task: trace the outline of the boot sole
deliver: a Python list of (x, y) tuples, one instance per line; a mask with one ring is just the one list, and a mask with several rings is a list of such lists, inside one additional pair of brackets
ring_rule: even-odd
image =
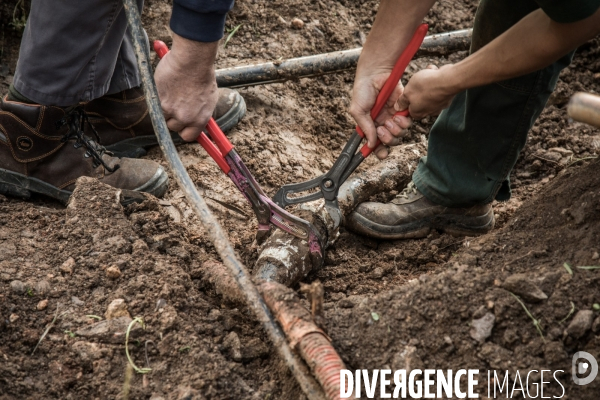
[[(146, 150), (151, 147), (156, 146), (158, 142), (155, 135), (144, 135), (123, 140), (111, 145), (105, 146), (107, 150), (111, 151), (116, 157), (138, 158), (146, 155)], [(237, 125), (241, 119), (246, 115), (246, 105), (244, 99), (239, 93), (235, 92), (235, 100), (233, 105), (228, 112), (221, 116), (216, 122), (223, 132), (227, 132)], [(185, 143), (177, 133), (171, 133), (171, 138), (176, 145)]]
[[(32, 194), (38, 194), (55, 199), (65, 205), (67, 204), (72, 192), (60, 189), (50, 184), (35, 178), (30, 177), (8, 170), (0, 169), (0, 194), (23, 199), (30, 199)], [(143, 185), (133, 190), (122, 189), (121, 204), (126, 205), (135, 202), (142, 202), (145, 198), (142, 192), (151, 194), (157, 197), (162, 197), (168, 188), (168, 176), (163, 168), (159, 167), (153, 177)]]
[(359, 214), (353, 213), (348, 219), (346, 227), (354, 232), (373, 238), (390, 240), (391, 239), (413, 239), (424, 238), (434, 229), (440, 230), (454, 236), (477, 236), (487, 233), (493, 229), (495, 221), (492, 208), (486, 215), (474, 216), (441, 215), (398, 226), (392, 226), (379, 224), (371, 221)]

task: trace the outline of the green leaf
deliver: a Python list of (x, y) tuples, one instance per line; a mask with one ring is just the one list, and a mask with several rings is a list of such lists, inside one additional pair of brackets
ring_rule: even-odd
[(571, 267), (566, 261), (563, 265), (563, 266), (567, 271), (570, 275), (573, 275), (573, 272)]
[(224, 48), (226, 47), (228, 43), (232, 38), (238, 30), (242, 25), (243, 24), (239, 24), (230, 32), (226, 39), (224, 44)]
[(371, 312), (371, 316), (374, 321), (378, 321), (380, 318), (379, 314), (374, 312)]

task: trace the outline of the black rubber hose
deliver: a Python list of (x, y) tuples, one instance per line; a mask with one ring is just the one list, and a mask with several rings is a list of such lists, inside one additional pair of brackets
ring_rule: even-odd
[(324, 398), (321, 388), (311, 375), (305, 365), (291, 350), (283, 333), (277, 324), (242, 263), (238, 260), (228, 239), (218, 222), (212, 214), (190, 178), (178, 155), (176, 148), (171, 139), (161, 108), (153, 76), (153, 72), (149, 60), (149, 48), (145, 34), (141, 26), (140, 14), (135, 0), (123, 0), (129, 28), (131, 34), (145, 94), (153, 126), (161, 149), (177, 182), (184, 192), (188, 202), (195, 211), (224, 264), (234, 277), (246, 300), (247, 304), (262, 324), (272, 342), (298, 382), (308, 399), (315, 400)]
[[(240, 87), (272, 83), (281, 82), (292, 79), (318, 76), (356, 68), (362, 48), (320, 54), (274, 62), (270, 62), (258, 64), (220, 69), (216, 71), (216, 78), (219, 87)], [(461, 30), (431, 35), (425, 38), (416, 57), (435, 54), (445, 54), (461, 50), (467, 50), (471, 44), (472, 29)]]

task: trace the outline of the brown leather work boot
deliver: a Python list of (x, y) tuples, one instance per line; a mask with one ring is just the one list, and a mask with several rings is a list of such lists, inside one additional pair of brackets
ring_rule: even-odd
[[(91, 101), (85, 105), (85, 110), (92, 125), (96, 128), (99, 138), (99, 143), (117, 156), (126, 157), (139, 157), (145, 155), (148, 147), (157, 145), (157, 140), (151, 122), (143, 91), (139, 86), (113, 95), (107, 95)], [(244, 100), (238, 92), (227, 88), (219, 88), (219, 98), (213, 116), (220, 128), (225, 132), (234, 127), (241, 119), (245, 115), (246, 107)], [(172, 133), (173, 140), (176, 144), (184, 142), (177, 133)], [(87, 136), (92, 136), (92, 132), (86, 129)]]
[(29, 199), (32, 193), (39, 193), (66, 203), (74, 188), (76, 179), (82, 176), (95, 177), (104, 183), (123, 190), (124, 203), (140, 200), (140, 192), (148, 192), (160, 198), (168, 188), (168, 177), (165, 171), (160, 165), (153, 161), (114, 157), (103, 147), (84, 135), (82, 129), (86, 118), (81, 106), (70, 108), (67, 113), (63, 108), (10, 101), (5, 96), (0, 102), (0, 193)]
[(359, 205), (346, 221), (346, 227), (355, 232), (367, 236), (382, 239), (395, 239), (418, 238), (426, 237), (433, 228), (455, 235), (463, 235), (472, 236), (487, 233), (494, 227), (494, 216), (491, 204), (479, 205), (466, 208), (451, 208), (438, 205), (430, 201), (422, 195), (413, 182), (410, 182), (406, 188), (393, 200), (387, 204), (372, 202), (367, 202)]

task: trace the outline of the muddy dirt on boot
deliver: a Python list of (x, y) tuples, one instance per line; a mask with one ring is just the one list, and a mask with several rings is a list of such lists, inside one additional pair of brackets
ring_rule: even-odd
[(367, 202), (360, 204), (347, 220), (346, 227), (357, 233), (376, 238), (385, 239), (395, 239), (418, 238), (426, 237), (433, 228), (455, 235), (478, 235), (489, 232), (494, 227), (494, 216), (491, 204), (480, 205), (464, 208), (450, 208), (439, 205), (427, 200), (411, 181), (404, 190), (394, 199), (388, 203)]

